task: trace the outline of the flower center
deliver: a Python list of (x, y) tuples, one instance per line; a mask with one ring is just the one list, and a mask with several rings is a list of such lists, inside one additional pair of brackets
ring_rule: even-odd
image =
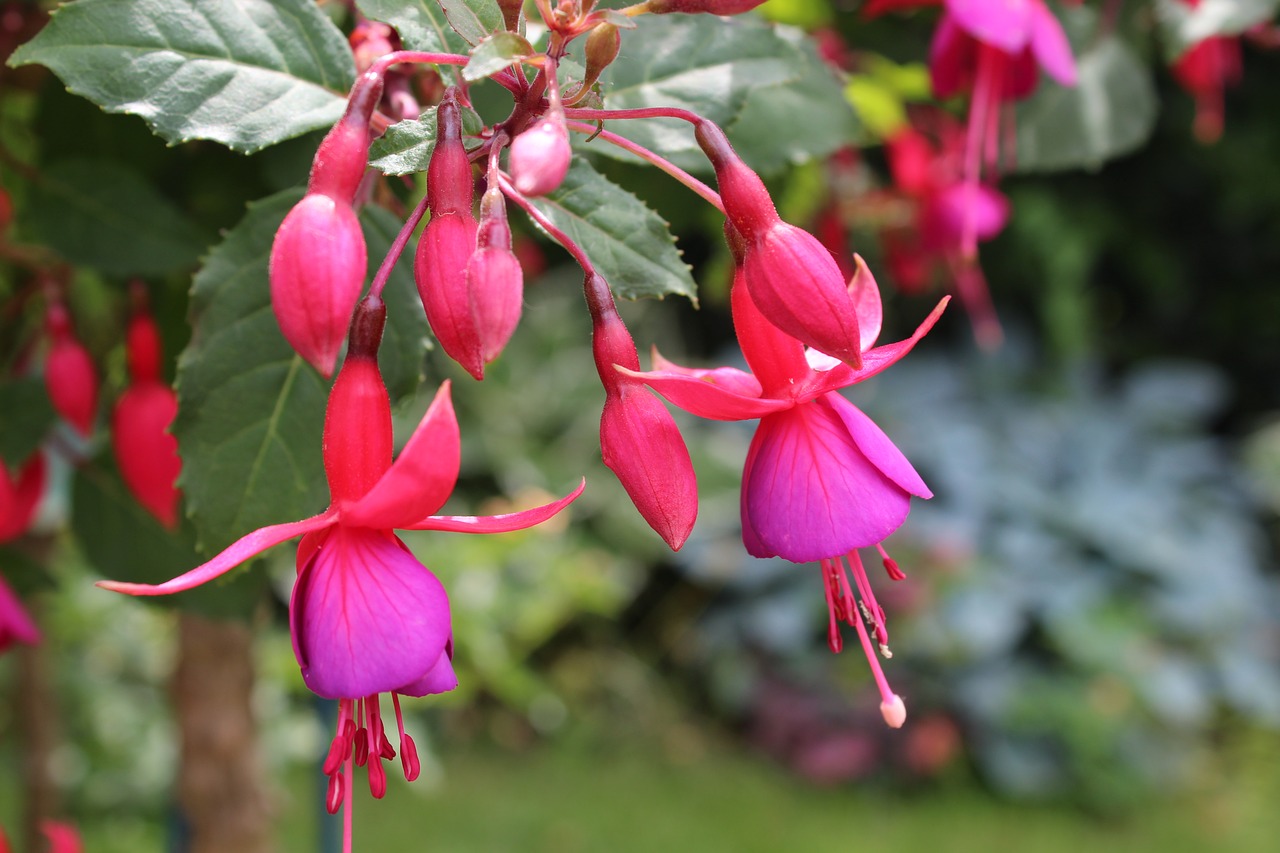
[[(380, 799), (385, 795), (387, 781), (382, 761), (393, 759), (397, 754), (385, 732), (379, 708), (379, 697), (376, 693), (362, 699), (340, 699), (336, 732), (323, 765), (323, 771), (329, 778), (325, 807), (333, 815), (345, 804), (349, 812), (355, 766), (366, 767), (370, 789), (373, 796)], [(398, 693), (391, 693), (399, 735), (401, 763), (406, 780), (412, 782), (420, 775), (421, 767), (415, 742), (405, 731)]]

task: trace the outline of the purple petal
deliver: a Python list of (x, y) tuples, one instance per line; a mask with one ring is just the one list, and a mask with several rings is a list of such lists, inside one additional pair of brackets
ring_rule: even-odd
[(831, 393), (823, 399), (841, 418), (858, 449), (887, 477), (903, 489), (915, 496), (923, 498), (931, 498), (933, 494), (907, 459), (888, 437), (868, 416), (839, 394)]
[(529, 528), (548, 520), (575, 500), (585, 488), (584, 479), (575, 490), (559, 500), (529, 510), (492, 516), (433, 516), (411, 525), (404, 525), (404, 529), (431, 530), (466, 533), (502, 533)]
[(630, 376), (652, 388), (673, 404), (697, 416), (710, 419), (730, 421), (753, 419), (789, 408), (793, 403), (788, 399), (778, 399), (749, 396), (721, 386), (704, 378), (683, 373), (670, 373), (662, 371), (639, 372), (616, 368), (625, 375)]
[(909, 512), (909, 495), (884, 475), (857, 446), (841, 418), (824, 398), (763, 419), (752, 443), (751, 467), (743, 477), (747, 484), (746, 513), (750, 528), (762, 548), (797, 563), (840, 556), (854, 549), (879, 543), (900, 526)]
[(216, 578), (261, 552), (296, 536), (328, 526), (333, 522), (337, 514), (336, 509), (330, 508), (323, 513), (304, 520), (260, 528), (246, 535), (210, 560), (178, 577), (158, 585), (109, 581), (99, 581), (95, 585), (109, 590), (137, 596), (150, 596), (168, 594), (184, 591), (200, 585)]
[(40, 641), (40, 633), (30, 616), (23, 607), (20, 601), (10, 588), (0, 578), (0, 653), (15, 642), (33, 645)]
[(385, 531), (336, 526), (296, 581), (290, 606), (290, 623), (295, 652), (305, 682), (314, 693), (327, 698), (355, 698), (396, 690), (421, 680), (436, 666), (451, 636), (449, 601), (442, 583), (393, 535)]
[(353, 505), (343, 510), (341, 522), (345, 525), (386, 529), (403, 528), (437, 511), (448, 499), (456, 483), (460, 465), (460, 434), (450, 395), (450, 384), (447, 380), (441, 386), (428, 410), (399, 456), (368, 493)]
[(1038, 0), (945, 0), (946, 10), (960, 28), (976, 39), (1011, 54), (1020, 51), (1030, 40), (1034, 8), (1039, 5)]
[(1069, 87), (1077, 84), (1077, 68), (1070, 44), (1059, 21), (1041, 2), (1033, 3), (1032, 27), (1030, 48), (1036, 59), (1047, 74), (1060, 84)]
[(419, 697), (447, 692), (456, 688), (458, 684), (458, 679), (452, 667), (451, 660), (451, 651), (447, 648), (440, 656), (435, 665), (421, 678), (411, 684), (403, 686), (395, 691), (400, 694), (415, 697)]

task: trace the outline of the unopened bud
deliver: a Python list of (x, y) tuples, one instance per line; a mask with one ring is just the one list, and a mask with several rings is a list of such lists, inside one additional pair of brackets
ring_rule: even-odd
[[(33, 521), (38, 506), (45, 489), (47, 470), (43, 454), (37, 449), (17, 471), (16, 479), (11, 477), (4, 459), (0, 459), (0, 543), (8, 542), (24, 533)], [(11, 637), (25, 643), (33, 644), (39, 641), (39, 632), (21, 610), (15, 606), (11, 624), (7, 626)], [(0, 652), (6, 646), (5, 631), (0, 628)], [(7, 589), (0, 578), (0, 599), (7, 593)]]
[(710, 14), (722, 16), (728, 16), (747, 12), (761, 5), (765, 0), (650, 0), (644, 5), (649, 13), (658, 15), (675, 13), (692, 14)]
[(584, 46), (585, 64), (585, 75), (579, 91), (583, 91), (591, 86), (597, 81), (601, 74), (618, 56), (621, 43), (621, 33), (615, 25), (608, 23), (603, 23), (596, 26), (589, 35)]
[(126, 329), (125, 343), (126, 347), (126, 363), (129, 376), (133, 382), (159, 380), (161, 372), (161, 354), (162, 348), (159, 330), (150, 312), (146, 288), (141, 281), (133, 281), (129, 292), (133, 310)]
[(165, 526), (171, 528), (176, 527), (179, 496), (176, 480), (181, 470), (177, 441), (168, 430), (177, 412), (177, 400), (173, 390), (157, 379), (133, 383), (117, 401), (112, 417), (112, 447), (123, 481), (138, 502)]
[(370, 139), (370, 122), (383, 93), (383, 77), (379, 73), (368, 71), (358, 77), (350, 93), (344, 114), (321, 142), (314, 159), (308, 188), (309, 192), (325, 195), (337, 200), (352, 204), (366, 169)]
[(86, 437), (91, 433), (96, 412), (99, 386), (97, 372), (90, 354), (75, 336), (65, 307), (58, 303), (50, 304), (46, 317), (46, 328), (52, 340), (44, 363), (44, 379), (46, 390), (56, 412)]
[(483, 356), (467, 286), (467, 268), (476, 247), (477, 223), (468, 210), (433, 216), (422, 233), (415, 257), (415, 281), (432, 331), (444, 351), (477, 379), (483, 378)]
[(518, 259), (512, 250), (511, 232), (506, 215), (504, 198), (496, 183), (485, 192), (481, 205), (481, 218), (477, 234), (477, 248), (469, 260), (466, 269), (466, 286), (483, 362), (488, 363), (500, 354), (517, 326), (522, 312), (523, 288), (523, 272)]
[(450, 88), (437, 108), (436, 117), (436, 141), (428, 166), (428, 205), (433, 216), (444, 214), (465, 214), (471, 217), (474, 191), (471, 165), (462, 140), (461, 112), (457, 102), (456, 89)]
[(515, 189), (526, 197), (539, 197), (555, 190), (563, 181), (569, 168), (572, 155), (563, 111), (559, 109), (550, 109), (547, 114), (517, 136), (512, 143), (510, 151), (509, 168)]
[[(323, 449), (324, 464), (332, 503), (357, 500), (369, 491), (391, 464), (393, 448), (392, 426), (389, 397), (378, 368), (376, 354), (385, 321), (385, 307), (377, 296), (368, 296), (357, 309), (351, 327), (351, 356), (345, 361), (331, 390), (325, 414)], [(356, 734), (357, 751), (366, 735)]]

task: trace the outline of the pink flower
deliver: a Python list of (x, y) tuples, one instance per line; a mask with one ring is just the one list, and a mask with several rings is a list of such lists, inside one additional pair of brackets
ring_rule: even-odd
[(392, 461), (392, 425), (389, 399), (376, 362), (385, 320), (385, 307), (378, 297), (368, 295), (355, 310), (346, 360), (331, 391), (324, 429), (324, 462), (332, 501), (323, 513), (304, 520), (268, 526), (244, 536), (209, 561), (164, 584), (152, 585), (103, 581), (100, 587), (135, 595), (159, 595), (183, 591), (208, 582), (273, 546), (302, 534), (297, 554), (298, 575), (290, 603), (290, 624), (295, 653), (306, 685), (319, 695), (339, 700), (339, 723), (324, 767), (330, 778), (329, 811), (350, 803), (352, 763), (367, 765), (371, 790), (378, 798), (385, 792), (386, 778), (381, 761), (396, 756), (381, 723), (379, 694), (390, 693), (400, 731), (400, 753), (407, 779), (415, 778), (419, 769), (414, 745), (400, 722), (398, 695), (422, 696), (455, 688), (449, 604), (443, 585), (409, 551), (394, 533), (394, 528), (493, 534), (527, 528), (551, 517), (580, 495), (582, 486), (559, 501), (526, 511), (487, 517), (434, 516), (454, 489), (460, 465), (460, 435), (446, 382), (398, 458)]
[[(0, 458), (0, 544), (13, 540), (27, 530), (33, 519), (45, 486), (46, 470), (43, 455), (37, 450), (21, 468), (16, 479), (11, 478), (7, 465)], [(39, 631), (15, 594), (0, 577), (0, 653), (16, 642), (34, 644), (40, 641)]]
[[(908, 340), (873, 348), (880, 330), (882, 313), (878, 286), (858, 257), (858, 270), (849, 286), (850, 299), (856, 304), (861, 331), (862, 367), (856, 369), (815, 351), (775, 328), (755, 305), (739, 266), (731, 295), (735, 327), (751, 373), (731, 368), (708, 370), (682, 368), (655, 356), (655, 370), (645, 373), (622, 369), (622, 373), (642, 380), (673, 403), (698, 416), (721, 420), (761, 419), (744, 464), (741, 505), (744, 544), (748, 552), (759, 557), (777, 556), (796, 562), (819, 561), (822, 567), (830, 616), (830, 645), (838, 652), (842, 643), (836, 624), (840, 619), (856, 627), (882, 694), (884, 719), (897, 728), (906, 716), (900, 699), (890, 690), (876, 659), (866, 626), (870, 625), (883, 652), (888, 647), (883, 612), (876, 602), (856, 549), (873, 546), (880, 550), (891, 577), (902, 577), (880, 544), (907, 518), (911, 496), (929, 498), (932, 494), (903, 455), (868, 417), (836, 391), (867, 379), (902, 358), (933, 325), (946, 304), (945, 298)], [(850, 570), (857, 584), (856, 596), (848, 583), (846, 572)]]
[[(1240, 36), (1213, 36), (1201, 40), (1187, 48), (1172, 64), (1171, 69), (1174, 78), (1195, 99), (1196, 111), (1193, 128), (1198, 141), (1207, 144), (1217, 141), (1222, 134), (1225, 110), (1224, 95), (1226, 87), (1237, 85), (1243, 77), (1241, 42)], [(1194, 9), (1200, 5), (1201, 0), (1181, 0), (1182, 4)]]

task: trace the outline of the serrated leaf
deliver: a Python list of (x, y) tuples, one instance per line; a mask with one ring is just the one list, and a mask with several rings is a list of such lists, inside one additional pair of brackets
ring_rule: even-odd
[(491, 34), (504, 31), (506, 27), (504, 17), (495, 0), (438, 0), (447, 20), (454, 30), (472, 45), (477, 45)]
[(437, 0), (358, 0), (357, 6), (366, 17), (385, 23), (395, 28), (399, 34), (404, 48), (429, 52), (450, 52), (465, 55), (469, 46), (450, 26)]
[(73, 92), (93, 101), (105, 110), (139, 115), (169, 143), (208, 138), (246, 154), (334, 122), (342, 114), (346, 93), (354, 78), (354, 62), (345, 38), (312, 0), (79, 0), (56, 9), (45, 29), (11, 55), (10, 66), (39, 63), (51, 68)]
[(508, 32), (500, 32), (491, 35), (482, 40), (470, 53), (470, 60), (463, 70), (462, 75), (469, 83), (487, 78), (537, 52), (523, 36)]
[[(177, 530), (170, 531), (161, 526), (128, 492), (114, 469), (105, 458), (77, 470), (72, 486), (71, 503), (72, 531), (86, 559), (103, 578), (128, 582), (161, 583), (203, 562), (194, 547), (195, 534), (190, 522), (184, 520)], [(177, 595), (155, 597), (154, 602), (217, 617), (251, 618), (256, 612), (255, 605), (269, 587), (265, 572), (238, 570), (213, 583)]]
[(33, 185), (26, 225), (35, 238), (53, 249), (68, 262), (115, 275), (161, 275), (194, 267), (209, 238), (187, 216), (132, 169), (116, 161), (81, 159), (52, 164), (41, 171), (39, 182)]
[[(289, 190), (252, 204), (244, 218), (211, 253), (194, 282), (191, 297), (192, 342), (179, 359), (178, 377), (179, 413), (173, 427), (184, 463), (179, 483), (198, 532), (201, 550), (215, 552), (257, 527), (304, 518), (324, 509), (328, 496), (321, 454), (327, 383), (293, 351), (281, 335), (269, 301), (268, 258), (276, 229), (290, 208), (301, 198), (301, 190)], [(412, 280), (410, 258), (398, 264), (383, 292), (389, 308), (382, 360), (390, 393), (396, 398), (411, 395), (420, 381), (427, 326)], [(401, 225), (382, 210), (362, 211), (371, 277)]]
[(696, 286), (668, 228), (667, 223), (637, 198), (603, 176), (581, 158), (575, 158), (562, 185), (548, 196), (531, 200), (535, 207), (581, 247), (621, 298), (631, 299), (679, 294), (696, 301)]
[(1097, 168), (1105, 161), (1133, 151), (1148, 139), (1154, 127), (1158, 103), (1149, 69), (1116, 34), (1096, 35), (1096, 13), (1085, 7), (1060, 11), (1076, 57), (1079, 81), (1075, 87), (1065, 88), (1044, 80), (1034, 96), (1017, 107), (1017, 172), (1040, 172), (1084, 167)]
[[(404, 175), (426, 170), (434, 147), (436, 135), (436, 106), (424, 111), (417, 120), (403, 121), (391, 126), (386, 133), (372, 144), (370, 154), (371, 161), (370, 165), (388, 175)], [(461, 112), (464, 135), (477, 135), (483, 130), (483, 119), (470, 107), (462, 107)]]
[(1165, 39), (1166, 54), (1172, 59), (1177, 57), (1198, 42), (1211, 37), (1237, 35), (1260, 23), (1272, 20), (1280, 4), (1280, 0), (1202, 0), (1194, 7), (1178, 0), (1156, 0), (1156, 11)]
[(17, 469), (37, 448), (56, 419), (56, 415), (49, 400), (42, 380), (33, 376), (0, 381), (0, 442), (0, 464), (6, 464), (11, 472)]

